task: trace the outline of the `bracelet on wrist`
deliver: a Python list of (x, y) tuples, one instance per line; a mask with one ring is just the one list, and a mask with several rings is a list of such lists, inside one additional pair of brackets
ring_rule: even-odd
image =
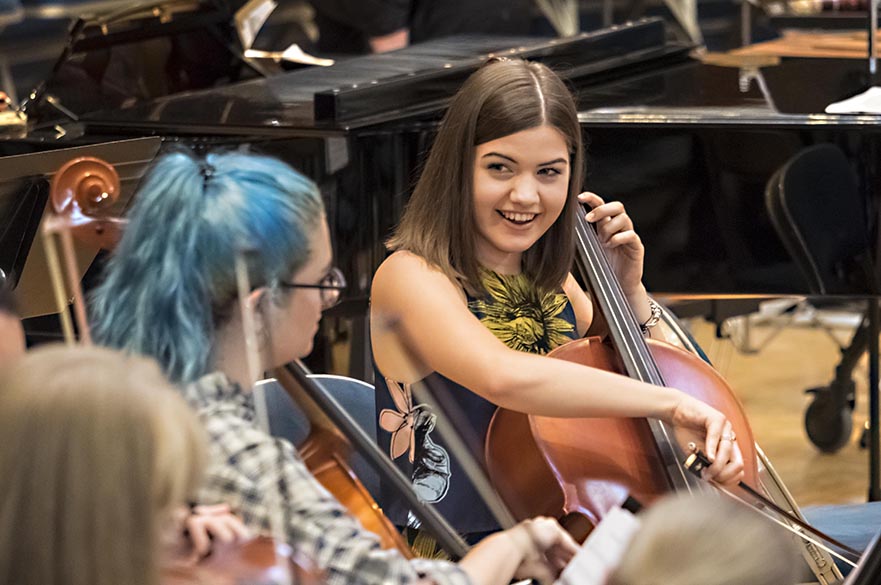
[(649, 335), (649, 329), (657, 325), (661, 319), (662, 313), (661, 306), (651, 298), (648, 298), (648, 302), (651, 312), (649, 317), (645, 322), (640, 325), (643, 335)]

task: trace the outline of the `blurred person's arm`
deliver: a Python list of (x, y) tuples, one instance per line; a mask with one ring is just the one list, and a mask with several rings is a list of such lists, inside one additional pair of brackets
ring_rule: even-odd
[(407, 47), (409, 44), (409, 28), (403, 28), (390, 34), (376, 37), (370, 37), (368, 41), (373, 53), (383, 53)]
[(399, 49), (409, 45), (409, 24), (413, 0), (312, 0), (314, 9), (333, 21), (359, 31), (365, 35), (373, 52), (378, 53)]

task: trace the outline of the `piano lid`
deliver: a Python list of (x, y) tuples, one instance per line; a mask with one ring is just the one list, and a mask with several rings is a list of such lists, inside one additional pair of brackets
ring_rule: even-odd
[(770, 127), (809, 126), (814, 127), (831, 126), (842, 129), (876, 126), (881, 120), (878, 115), (837, 115), (824, 113), (825, 105), (863, 91), (868, 85), (864, 63), (858, 60), (825, 58), (781, 58), (778, 64), (759, 67), (732, 67), (707, 64), (694, 60), (601, 84), (596, 84), (578, 91), (579, 117), (582, 123), (590, 127), (629, 125), (708, 126), (752, 125)]
[(442, 109), (467, 76), (482, 64), (490, 53), (541, 60), (571, 79), (603, 75), (621, 68), (649, 62), (685, 59), (689, 47), (666, 42), (663, 20), (647, 19), (638, 22), (584, 34), (568, 39), (545, 39), (510, 37), (464, 36), (442, 39), (386, 54), (356, 57), (325, 68), (311, 68), (220, 88), (176, 95), (118, 110), (94, 113), (83, 118), (89, 132), (149, 130), (169, 134), (230, 135), (317, 135), (335, 133), (414, 116), (435, 114)]

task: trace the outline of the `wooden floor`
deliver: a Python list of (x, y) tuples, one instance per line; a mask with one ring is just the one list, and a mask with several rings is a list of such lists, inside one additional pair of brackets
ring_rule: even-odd
[[(835, 454), (823, 454), (809, 442), (804, 427), (804, 412), (811, 399), (803, 393), (805, 389), (829, 384), (839, 357), (838, 344), (823, 328), (807, 324), (808, 319), (801, 319), (799, 324), (779, 327), (787, 318), (762, 319), (754, 316), (749, 327), (748, 340), (745, 340), (743, 321), (730, 322), (726, 328), (737, 342), (727, 339), (716, 339), (713, 325), (697, 320), (688, 323), (698, 341), (741, 399), (750, 418), (756, 439), (800, 505), (862, 502), (866, 500), (868, 488), (868, 453), (857, 445), (867, 414), (866, 386), (867, 369), (865, 355), (854, 374), (857, 385), (857, 405), (854, 415), (854, 431), (849, 444)], [(848, 341), (853, 329), (843, 322), (832, 332), (844, 342)], [(745, 353), (735, 347), (746, 341), (754, 347), (763, 346), (755, 353)]]

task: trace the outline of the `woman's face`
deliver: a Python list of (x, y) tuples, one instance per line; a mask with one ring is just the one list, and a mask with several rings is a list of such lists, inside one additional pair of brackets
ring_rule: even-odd
[(539, 126), (478, 145), (475, 150), (473, 190), (475, 222), (477, 229), (476, 258), (481, 265), (496, 272), (512, 274), (520, 272), (522, 254), (538, 241), (560, 215), (567, 198), (570, 172), (569, 153), (565, 138), (557, 129), (549, 126)]
[[(271, 367), (277, 367), (307, 355), (312, 351), (314, 337), (317, 332), (322, 312), (321, 290), (313, 288), (288, 288), (279, 305), (267, 298), (264, 317), (271, 333), (272, 361)], [(322, 219), (310, 237), (310, 257), (304, 266), (289, 279), (291, 283), (312, 285), (319, 284), (332, 267), (332, 249), (326, 220)]]

